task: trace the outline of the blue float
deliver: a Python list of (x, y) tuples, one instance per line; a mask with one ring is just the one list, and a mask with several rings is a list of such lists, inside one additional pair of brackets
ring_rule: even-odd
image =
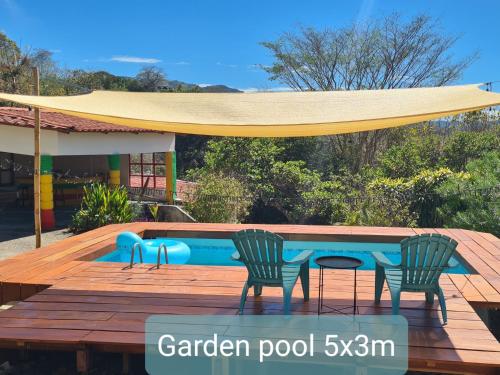
[[(189, 261), (190, 255), (190, 248), (184, 242), (162, 238), (148, 240), (144, 240), (135, 233), (131, 232), (123, 232), (118, 235), (116, 242), (116, 248), (119, 252), (121, 261), (129, 263), (133, 246), (137, 243), (141, 247), (144, 263), (151, 263), (155, 264), (157, 261), (158, 248), (163, 244), (167, 247), (168, 263), (171, 264), (185, 264)], [(138, 249), (136, 248), (134, 255), (134, 262), (137, 263), (141, 262)], [(165, 265), (165, 260), (163, 251), (162, 249), (161, 259), (161, 263)]]

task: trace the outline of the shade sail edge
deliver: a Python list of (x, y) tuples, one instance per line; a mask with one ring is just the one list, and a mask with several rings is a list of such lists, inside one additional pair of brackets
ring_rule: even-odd
[(390, 119), (380, 119), (338, 123), (297, 124), (277, 125), (224, 125), (202, 124), (169, 123), (119, 118), (111, 118), (107, 116), (79, 113), (68, 111), (56, 111), (58, 112), (70, 115), (129, 127), (183, 134), (188, 134), (214, 136), (257, 137), (267, 137), (271, 138), (286, 137), (302, 137), (344, 134), (404, 126), (456, 115), (467, 112), (488, 108), (490, 106), (484, 106), (451, 112), (437, 113), (418, 116), (402, 117)]
[[(130, 127), (177, 133), (219, 136), (268, 137), (298, 137), (359, 132), (407, 125), (476, 110), (500, 104), (500, 94), (480, 90), (478, 85), (470, 85), (432, 88), (301, 93), (270, 93), (236, 94), (154, 94), (108, 92), (102, 91), (82, 96), (52, 97), (20, 96), (0, 93), (2, 99), (66, 114)], [(260, 112), (271, 109), (270, 114)], [(122, 113), (126, 116), (109, 115)], [(276, 106), (276, 114), (271, 112)], [(171, 118), (175, 121), (163, 121)], [(190, 111), (198, 112), (193, 115)], [(266, 119), (265, 123), (258, 122)]]

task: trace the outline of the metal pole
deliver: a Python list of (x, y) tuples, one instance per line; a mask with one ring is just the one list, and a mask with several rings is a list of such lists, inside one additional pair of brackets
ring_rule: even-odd
[[(35, 122), (34, 131), (34, 218), (35, 228), (36, 248), (41, 248), (41, 224), (40, 201), (40, 167), (41, 163), (40, 152), (40, 109), (35, 107), (34, 112), (34, 118)], [(37, 67), (33, 67), (34, 96), (40, 95), (39, 74), (39, 71)]]

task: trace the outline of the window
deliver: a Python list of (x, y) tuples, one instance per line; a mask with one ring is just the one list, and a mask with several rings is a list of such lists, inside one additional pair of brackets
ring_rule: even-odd
[(144, 187), (164, 189), (165, 187), (165, 153), (145, 153), (141, 154), (129, 154), (129, 186), (134, 187)]

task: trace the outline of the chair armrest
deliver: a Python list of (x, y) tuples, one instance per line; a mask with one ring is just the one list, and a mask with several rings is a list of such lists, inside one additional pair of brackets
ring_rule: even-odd
[(241, 261), (240, 255), (238, 251), (236, 251), (231, 255), (231, 259), (237, 261)]
[(314, 251), (310, 250), (307, 250), (300, 253), (291, 260), (289, 261), (285, 261), (285, 264), (289, 265), (293, 265), (294, 264), (299, 265), (304, 263), (308, 261), (311, 256), (313, 255)]
[(399, 268), (400, 265), (392, 263), (383, 253), (379, 252), (372, 252), (372, 256), (375, 258), (375, 262), (379, 265), (385, 268)]
[(448, 261), (447, 267), (449, 268), (453, 268), (458, 266), (459, 264), (459, 263), (456, 259), (452, 258), (451, 257)]

